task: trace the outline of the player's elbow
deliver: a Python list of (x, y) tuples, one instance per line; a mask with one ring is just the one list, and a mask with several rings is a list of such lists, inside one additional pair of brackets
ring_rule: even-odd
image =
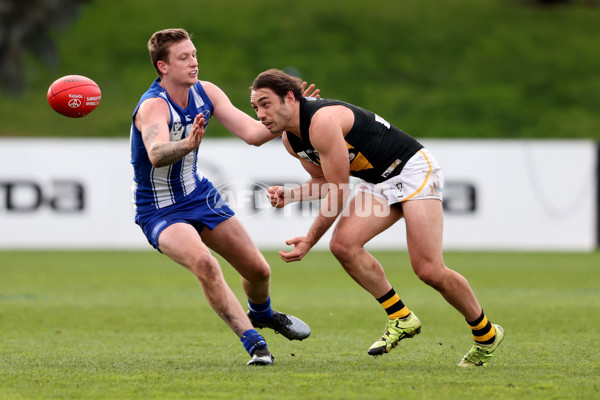
[(161, 161), (152, 162), (151, 160), (152, 165), (156, 168), (161, 168), (166, 166), (169, 165), (169, 164), (165, 162), (159, 162)]
[(267, 142), (269, 139), (262, 138), (255, 136), (251, 136), (244, 139), (244, 141), (248, 144), (253, 146), (258, 147)]
[(169, 165), (166, 161), (159, 156), (150, 152), (148, 155), (149, 160), (154, 167), (157, 168), (165, 167), (165, 166)]
[(246, 140), (246, 142), (249, 145), (257, 147), (262, 145), (263, 143), (257, 140), (253, 139)]

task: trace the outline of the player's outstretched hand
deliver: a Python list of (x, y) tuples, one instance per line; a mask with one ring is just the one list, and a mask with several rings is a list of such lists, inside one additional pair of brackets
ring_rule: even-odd
[(310, 84), (307, 89), (307, 82), (302, 82), (301, 87), (303, 94), (304, 97), (315, 97), (319, 98), (320, 96), (320, 89), (316, 89), (316, 85), (314, 84)]
[(199, 114), (195, 117), (190, 134), (188, 138), (188, 149), (192, 150), (198, 147), (202, 139), (205, 132), (205, 120), (203, 114)]
[(290, 262), (299, 261), (304, 257), (313, 246), (308, 237), (296, 237), (286, 241), (286, 245), (293, 245), (294, 249), (288, 252), (286, 251), (279, 251), (280, 256), (282, 260), (286, 262)]

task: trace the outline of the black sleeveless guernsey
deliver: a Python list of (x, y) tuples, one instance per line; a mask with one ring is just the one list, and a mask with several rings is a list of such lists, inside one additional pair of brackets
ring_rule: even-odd
[(354, 113), (354, 124), (350, 131), (346, 134), (345, 139), (349, 152), (350, 174), (371, 183), (379, 183), (399, 174), (408, 160), (423, 147), (418, 141), (372, 112), (348, 103), (336, 100), (316, 98), (301, 98), (300, 103), (300, 121), (301, 139), (292, 133), (286, 133), (289, 142), (294, 152), (302, 158), (320, 166), (320, 156), (310, 143), (309, 132), (312, 117), (320, 108), (335, 105), (340, 105), (348, 108)]

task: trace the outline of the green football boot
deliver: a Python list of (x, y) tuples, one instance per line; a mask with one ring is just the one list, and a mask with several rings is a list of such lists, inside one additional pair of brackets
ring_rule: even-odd
[(368, 350), (368, 354), (375, 356), (390, 352), (394, 348), (396, 347), (400, 340), (407, 338), (411, 338), (420, 333), (421, 329), (421, 323), (419, 319), (412, 311), (409, 316), (401, 319), (395, 319), (387, 321), (385, 332), (380, 340), (376, 341)]
[(499, 325), (493, 323), (496, 333), (495, 341), (492, 344), (486, 345), (475, 343), (468, 353), (467, 353), (457, 365), (462, 367), (485, 366), (488, 361), (493, 357), (493, 353), (504, 339), (504, 329)]

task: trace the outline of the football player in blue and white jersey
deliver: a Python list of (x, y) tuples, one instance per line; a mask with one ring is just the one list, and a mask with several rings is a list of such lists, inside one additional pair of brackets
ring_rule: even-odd
[[(310, 327), (298, 318), (272, 310), (270, 303), (270, 267), (233, 211), (228, 207), (212, 184), (197, 168), (198, 149), (209, 120), (214, 117), (228, 130), (249, 144), (260, 145), (276, 137), (258, 121), (236, 108), (220, 88), (208, 81), (199, 81), (197, 51), (188, 33), (182, 29), (167, 29), (153, 33), (148, 43), (151, 60), (159, 76), (142, 96), (133, 114), (131, 130), (131, 160), (134, 170), (134, 200), (136, 212), (135, 220), (152, 246), (193, 273), (197, 278), (211, 307), (238, 336), (252, 358), (247, 365), (273, 365), (273, 358), (264, 339), (254, 328), (269, 327), (291, 340), (303, 340), (310, 335)], [(243, 288), (248, 298), (249, 311), (246, 313), (226, 282), (217, 259), (211, 255), (211, 248), (230, 263), (241, 275)], [(305, 94), (319, 95), (311, 84)]]

